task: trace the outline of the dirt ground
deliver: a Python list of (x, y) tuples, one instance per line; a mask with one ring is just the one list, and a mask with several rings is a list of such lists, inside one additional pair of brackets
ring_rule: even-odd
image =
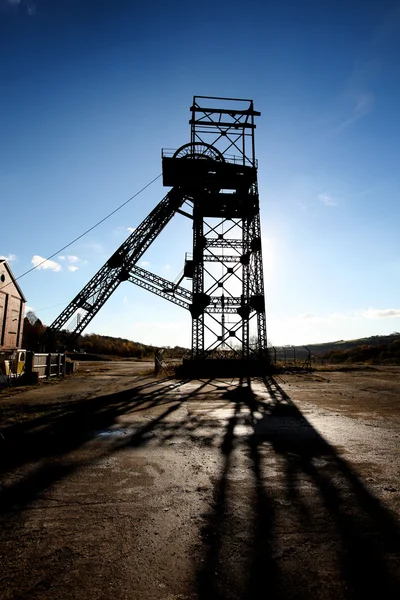
[(161, 376), (157, 379), (139, 373), (150, 366), (124, 361), (113, 363), (85, 363), (75, 375), (61, 382), (46, 382), (26, 390), (14, 389), (0, 393), (1, 502), (0, 507), (0, 597), (4, 600), (69, 599), (84, 600), (158, 600), (320, 599), (399, 598), (399, 514), (400, 368), (383, 368), (284, 376), (248, 382), (235, 379), (180, 381)]

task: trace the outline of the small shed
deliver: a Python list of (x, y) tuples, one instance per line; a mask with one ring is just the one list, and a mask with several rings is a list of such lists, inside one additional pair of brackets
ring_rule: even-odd
[(0, 350), (6, 350), (20, 348), (22, 343), (22, 339), (24, 316), (24, 311), (26, 300), (10, 268), (5, 259), (0, 259)]

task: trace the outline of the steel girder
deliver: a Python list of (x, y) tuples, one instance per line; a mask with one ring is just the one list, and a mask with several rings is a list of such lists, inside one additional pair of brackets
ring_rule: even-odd
[(233, 248), (231, 249), (238, 248), (242, 248), (242, 240), (236, 239), (225, 239), (211, 238), (205, 240), (205, 247), (208, 248)]
[(193, 284), (193, 301), (190, 309), (192, 317), (192, 354), (193, 358), (197, 359), (201, 357), (203, 353), (204, 343), (204, 309), (207, 304), (207, 300), (204, 295), (204, 283), (203, 258), (202, 244), (203, 238), (203, 220), (199, 216), (199, 206), (197, 202), (194, 202), (193, 209), (193, 259), (194, 263)]
[(174, 283), (169, 281), (142, 268), (136, 266), (132, 268), (129, 277), (129, 281), (142, 288), (147, 290), (188, 310), (192, 301), (192, 292), (181, 286), (174, 285)]
[(174, 215), (177, 209), (181, 207), (186, 197), (181, 190), (173, 188), (161, 201), (101, 268), (81, 291), (52, 323), (49, 328), (49, 335), (64, 328), (69, 331), (71, 340), (77, 337), (86, 327), (122, 281), (128, 280), (132, 268)]
[[(128, 280), (136, 285), (188, 310), (193, 302), (193, 295), (191, 291), (164, 278), (139, 267), (134, 266), (131, 271)], [(241, 305), (242, 301), (242, 297), (228, 297), (220, 296), (212, 298), (210, 305), (205, 308), (205, 313), (210, 314), (219, 314), (223, 313), (232, 314), (236, 314)]]

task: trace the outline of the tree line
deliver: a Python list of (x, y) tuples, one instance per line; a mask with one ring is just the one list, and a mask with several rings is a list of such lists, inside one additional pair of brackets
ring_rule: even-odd
[(396, 339), (388, 343), (376, 344), (378, 345), (364, 344), (342, 350), (333, 350), (319, 355), (318, 358), (324, 359), (334, 364), (343, 363), (355, 363), (378, 364), (400, 364), (400, 339)]
[[(149, 357), (153, 357), (155, 352), (160, 347), (144, 344), (123, 338), (93, 334), (82, 334), (74, 342), (73, 348), (68, 348), (78, 353), (95, 354), (99, 355), (141, 359)], [(47, 326), (37, 317), (33, 311), (29, 311), (24, 320), (24, 324), (22, 346), (24, 349), (36, 352), (40, 352), (44, 350), (43, 348)], [(171, 347), (164, 348), (163, 358), (182, 358), (188, 351), (187, 349), (179, 346)], [(68, 345), (68, 334), (64, 330), (56, 334), (55, 343), (61, 351), (64, 351)]]

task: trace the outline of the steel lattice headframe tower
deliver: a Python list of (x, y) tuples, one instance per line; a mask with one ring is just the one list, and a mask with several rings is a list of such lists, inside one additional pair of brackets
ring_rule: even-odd
[[(162, 156), (164, 185), (173, 187), (162, 200), (64, 310), (49, 328), (50, 335), (65, 329), (69, 332), (71, 342), (82, 332), (120, 283), (128, 280), (189, 310), (192, 317), (192, 354), (190, 363), (199, 373), (207, 365), (214, 365), (214, 372), (218, 373), (220, 367), (229, 363), (235, 372), (240, 363), (242, 373), (252, 374), (265, 372), (268, 362), (257, 170), (255, 151), (255, 117), (261, 114), (254, 109), (252, 100), (195, 96), (191, 110), (191, 141), (175, 151), (163, 150)], [(193, 225), (193, 251), (186, 257), (183, 275), (176, 284), (136, 266), (137, 262), (176, 212), (191, 218)], [(192, 291), (179, 285), (184, 277), (192, 279)]]
[[(193, 298), (190, 310), (192, 317), (192, 359), (198, 361), (214, 359), (240, 358), (245, 361), (267, 361), (267, 344), (258, 187), (257, 182), (257, 162), (255, 154), (255, 117), (261, 114), (254, 109), (252, 100), (215, 98), (196, 96), (191, 107), (191, 142), (179, 150), (170, 159), (164, 152), (163, 163), (164, 184), (178, 186), (191, 197), (193, 205), (193, 253), (186, 262), (185, 273), (193, 277)], [(254, 335), (250, 335), (252, 322)]]

